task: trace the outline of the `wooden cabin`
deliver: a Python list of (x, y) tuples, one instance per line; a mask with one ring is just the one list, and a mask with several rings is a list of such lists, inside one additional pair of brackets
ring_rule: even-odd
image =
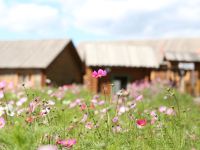
[(75, 83), (82, 83), (82, 79), (84, 71), (83, 66), (81, 60), (73, 43), (71, 40), (65, 39), (67, 40), (38, 40), (16, 41), (0, 41), (0, 57), (1, 55), (0, 64), (0, 81), (4, 80), (5, 81), (10, 82), (12, 81), (15, 85), (23, 83), (28, 83), (34, 86), (41, 86), (45, 85), (47, 79), (51, 80), (51, 83), (55, 85), (59, 85)]
[(151, 41), (150, 42), (154, 49), (159, 49), (162, 55), (162, 62), (160, 65), (159, 69), (156, 69), (151, 72), (151, 80), (154, 80), (155, 78), (166, 79), (172, 82), (174, 86), (182, 92), (187, 92), (193, 95), (198, 96), (200, 95), (200, 39), (198, 38), (177, 38), (175, 39), (166, 39)]
[[(100, 92), (110, 92), (111, 87), (112, 85), (115, 92), (123, 88), (125, 89), (129, 83), (140, 80), (150, 80), (150, 74), (153, 69), (159, 68), (159, 59), (157, 59), (156, 51), (150, 47), (144, 46), (135, 46), (130, 44), (118, 43), (119, 42), (114, 43), (104, 42), (105, 43), (99, 42), (93, 42), (89, 43), (84, 43), (80, 44), (78, 49), (83, 61), (85, 62), (86, 68), (86, 73), (84, 77), (84, 82), (90, 90), (95, 93)], [(107, 76), (100, 79), (93, 78), (91, 75), (93, 71), (99, 69), (99, 68), (106, 69), (108, 73)]]
[[(84, 83), (94, 92), (105, 92), (101, 90), (105, 85), (110, 85), (114, 83), (116, 89), (125, 88), (127, 84), (138, 80), (154, 80), (158, 78), (164, 80), (168, 80), (172, 82), (176, 88), (183, 92), (187, 92), (197, 96), (200, 95), (200, 39), (196, 38), (178, 38), (176, 39), (169, 39), (147, 40), (118, 41), (96, 42), (86, 42), (80, 43), (78, 47), (78, 51), (80, 55), (82, 60), (86, 66), (86, 73), (84, 77)], [(108, 76), (104, 78), (99, 79), (95, 79), (91, 77), (92, 71), (97, 69), (102, 68), (108, 70)], [(110, 90), (108, 86), (107, 89)]]

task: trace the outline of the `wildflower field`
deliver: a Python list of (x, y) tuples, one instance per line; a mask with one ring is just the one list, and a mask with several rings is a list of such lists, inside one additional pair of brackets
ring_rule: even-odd
[[(139, 149), (144, 150), (149, 149), (160, 150), (167, 149), (196, 150), (200, 149), (200, 107), (193, 103), (193, 97), (187, 94), (182, 94), (170, 88), (167, 84), (160, 81), (156, 81), (151, 83), (144, 82), (140, 83), (134, 83), (130, 85), (127, 90), (121, 90), (111, 95), (94, 95), (81, 86), (74, 85), (58, 87), (47, 87), (40, 89), (30, 88), (25, 85), (14, 89), (10, 84), (2, 81), (0, 85), (0, 150), (47, 150), (70, 149), (89, 150), (93, 149), (126, 150)], [(95, 72), (94, 77), (100, 77)]]

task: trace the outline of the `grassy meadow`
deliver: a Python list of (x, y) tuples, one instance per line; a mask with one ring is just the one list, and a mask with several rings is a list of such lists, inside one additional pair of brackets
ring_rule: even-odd
[[(40, 89), (36, 89), (32, 87), (26, 87), (26, 85), (16, 88), (11, 87), (7, 84), (1, 84), (0, 101), (0, 150), (56, 150), (60, 149), (89, 150), (100, 150), (104, 149), (113, 150), (130, 150), (135, 149), (140, 150), (163, 150), (167, 149), (182, 150), (196, 150), (200, 149), (200, 107), (193, 103), (193, 97), (187, 94), (180, 93), (170, 88), (167, 83), (155, 81), (151, 83), (142, 82), (130, 84), (127, 90), (121, 90), (111, 95), (94, 95), (81, 86), (75, 85), (57, 87), (47, 87)], [(113, 92), (115, 87), (113, 86)]]

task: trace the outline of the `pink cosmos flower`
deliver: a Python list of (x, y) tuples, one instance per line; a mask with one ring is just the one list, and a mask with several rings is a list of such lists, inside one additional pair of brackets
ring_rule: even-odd
[(93, 71), (92, 76), (92, 77), (97, 78), (98, 78), (98, 74), (97, 71)]
[(1, 89), (5, 88), (6, 84), (6, 81), (1, 81), (0, 84), (0, 89)]
[(160, 106), (159, 108), (159, 112), (163, 113), (164, 112), (168, 109), (167, 108), (166, 106)]
[(75, 102), (77, 105), (81, 104), (81, 99), (76, 99)]
[(134, 104), (131, 104), (130, 109), (134, 109), (136, 107), (136, 103), (132, 103)]
[(0, 129), (4, 127), (6, 122), (5, 121), (3, 117), (0, 117)]
[(141, 128), (145, 126), (147, 124), (147, 120), (145, 119), (140, 119), (136, 121), (137, 127)]
[(76, 142), (76, 139), (69, 139), (67, 140), (58, 140), (56, 143), (63, 146), (64, 147), (68, 148), (72, 148), (74, 144), (75, 146)]
[(172, 108), (168, 108), (165, 113), (168, 115), (174, 115), (175, 113), (174, 109)]
[(150, 113), (151, 117), (157, 117), (156, 111), (154, 110), (153, 109)]
[(151, 120), (151, 125), (155, 124), (156, 120), (157, 119), (153, 118)]
[(17, 107), (18, 106), (24, 105), (22, 104), (24, 103), (28, 100), (26, 99), (28, 98), (24, 97), (22, 98), (17, 102), (16, 103)]
[(117, 123), (119, 119), (118, 118), (117, 116), (113, 118), (112, 121), (113, 123)]
[(77, 106), (77, 103), (76, 102), (72, 102), (69, 104), (69, 108), (73, 108)]
[(82, 123), (86, 121), (88, 117), (87, 113), (86, 115), (85, 113), (84, 115), (80, 122), (82, 122)]
[(93, 127), (93, 123), (91, 122), (87, 122), (85, 126), (87, 129), (92, 129)]
[(136, 101), (139, 101), (143, 99), (143, 95), (140, 95), (136, 97)]
[(98, 102), (98, 105), (104, 105), (106, 103), (104, 102), (106, 101), (102, 100)]
[(150, 113), (150, 114), (152, 118), (151, 117), (151, 122), (150, 122), (152, 125), (155, 124), (155, 123), (158, 119), (158, 115), (157, 115), (155, 110), (152, 110)]
[(29, 103), (29, 107), (28, 112), (30, 113), (34, 112), (36, 108), (39, 104), (39, 101), (37, 100), (35, 100)]
[(29, 107), (29, 112), (32, 112), (30, 113), (34, 112), (36, 105), (36, 103), (34, 102), (30, 102)]
[(94, 95), (93, 99), (99, 99), (100, 96), (98, 95)]
[(106, 76), (107, 74), (106, 70), (99, 69), (97, 73), (97, 71), (93, 71), (92, 76), (92, 77), (96, 78), (100, 78)]
[(82, 103), (80, 107), (82, 111), (88, 108), (87, 107), (87, 106), (84, 102), (83, 105)]
[(91, 102), (96, 105), (98, 103), (97, 99), (92, 99)]
[(112, 128), (112, 129), (114, 133), (118, 133), (122, 131), (122, 128), (118, 125)]
[(8, 85), (9, 90), (10, 89), (13, 89), (14, 87), (14, 83), (12, 82), (11, 81)]

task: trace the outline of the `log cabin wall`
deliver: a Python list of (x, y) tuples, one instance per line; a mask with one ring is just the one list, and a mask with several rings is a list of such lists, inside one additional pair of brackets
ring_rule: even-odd
[(97, 79), (92, 77), (92, 71), (100, 69), (97, 67), (87, 67), (86, 69), (86, 73), (84, 77), (84, 83), (88, 88), (90, 90), (94, 93), (102, 92), (100, 93), (110, 94), (111, 90), (115, 89), (115, 86), (117, 85), (113, 85), (113, 82), (118, 79), (119, 83), (121, 79), (123, 83), (122, 83), (121, 87), (123, 88), (127, 88), (125, 86), (129, 83), (131, 83), (135, 81), (144, 80), (149, 80), (150, 78), (150, 73), (151, 69), (147, 68), (138, 68), (120, 67), (101, 67), (104, 69), (108, 70), (107, 76)]
[(182, 92), (186, 92), (192, 94), (190, 95), (199, 96), (200, 94), (200, 63), (196, 62), (194, 62), (195, 66), (195, 68), (192, 72), (192, 70), (186, 70), (184, 71), (183, 80), (181, 84), (181, 79), (180, 70), (178, 67), (179, 62), (177, 61), (171, 61), (170, 63), (170, 67), (165, 68), (167, 69), (162, 69), (160, 68), (152, 71), (151, 74), (151, 80), (153, 80), (158, 79), (158, 78), (162, 80), (166, 80), (174, 82), (174, 87), (176, 88)]
[(39, 87), (42, 86), (42, 70), (40, 69), (33, 69), (29, 68), (31, 69), (0, 69), (0, 81), (13, 82), (14, 86), (15, 86), (19, 85), (23, 83), (32, 85), (33, 86)]
[(50, 79), (55, 85), (59, 85), (76, 83), (80, 84), (82, 83), (83, 73), (83, 68), (82, 63), (78, 57), (78, 55), (72, 43), (69, 43), (64, 49), (52, 62), (44, 71), (44, 73), (46, 76), (46, 78)]

